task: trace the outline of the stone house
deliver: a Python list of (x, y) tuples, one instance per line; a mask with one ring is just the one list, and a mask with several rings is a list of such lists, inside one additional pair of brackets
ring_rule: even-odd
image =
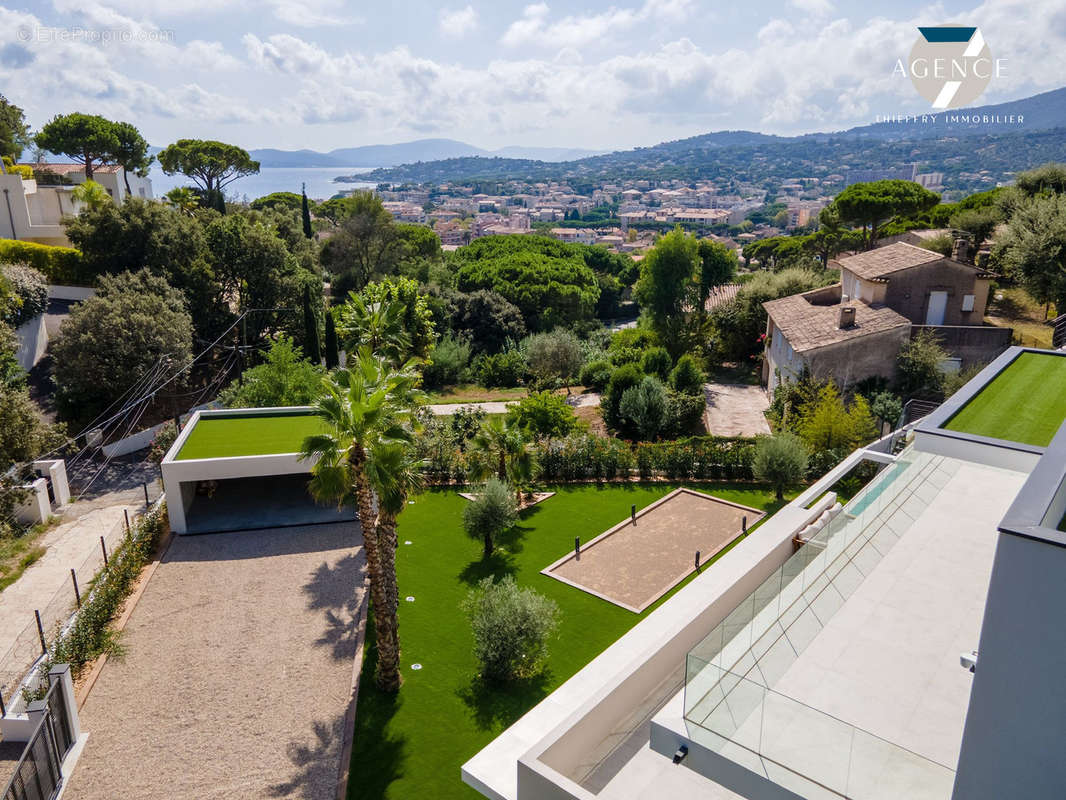
[(762, 377), (770, 394), (781, 381), (796, 380), (805, 369), (818, 379), (831, 378), (842, 388), (871, 377), (895, 378), (896, 356), (903, 344), (923, 329), (933, 329), (953, 358), (944, 368), (955, 369), (991, 360), (1010, 345), (1012, 330), (982, 325), (993, 273), (969, 261), (965, 242), (957, 241), (952, 258), (902, 241), (830, 262), (842, 272), (840, 284), (764, 303), (768, 316)]

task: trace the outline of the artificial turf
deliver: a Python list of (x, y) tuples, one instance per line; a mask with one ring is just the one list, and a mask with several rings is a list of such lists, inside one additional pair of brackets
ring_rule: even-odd
[(213, 416), (200, 418), (176, 456), (177, 460), (281, 454), (299, 452), (306, 436), (323, 432), (323, 421), (315, 415), (293, 413), (288, 414)]
[[(396, 696), (378, 692), (373, 683), (374, 656), (372, 624), (368, 630), (366, 654), (361, 679), (348, 792), (350, 800), (380, 800), (384, 798), (478, 798), (479, 794), (461, 782), (460, 765), (661, 603), (637, 615), (538, 572), (572, 548), (575, 535), (587, 541), (628, 516), (633, 503), (640, 509), (677, 487), (669, 484), (566, 487), (556, 488), (557, 495), (526, 511), (489, 562), (481, 559), (481, 545), (465, 536), (460, 520), (465, 502), (452, 489), (421, 493), (400, 517), (397, 568), (401, 597), (413, 596), (413, 602), (400, 601), (399, 618), (404, 685)], [(487, 575), (508, 575), (554, 600), (559, 605), (559, 628), (551, 642), (548, 668), (540, 678), (500, 688), (483, 685), (476, 677), (477, 668), (469, 626), (461, 605), (473, 585)], [(749, 485), (693, 484), (694, 488), (742, 504), (770, 511), (778, 509), (771, 493)]]
[(1044, 447), (1048, 445), (1066, 417), (1066, 357), (1042, 353), (1024, 352), (958, 411), (945, 425), (945, 429)]

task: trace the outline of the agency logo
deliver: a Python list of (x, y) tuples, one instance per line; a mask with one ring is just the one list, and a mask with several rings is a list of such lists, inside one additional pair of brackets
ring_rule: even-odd
[(978, 27), (952, 26), (929, 27), (919, 27), (920, 36), (913, 46), (906, 64), (899, 58), (892, 74), (908, 75), (917, 92), (931, 102), (933, 109), (952, 109), (972, 104), (985, 90), (993, 78), (1003, 77), (1006, 72), (1006, 60), (993, 58), (990, 49)]

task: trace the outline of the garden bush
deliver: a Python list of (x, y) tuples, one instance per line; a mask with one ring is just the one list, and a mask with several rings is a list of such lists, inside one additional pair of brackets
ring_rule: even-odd
[(601, 399), (601, 413), (606, 424), (616, 430), (622, 427), (624, 421), (619, 412), (619, 406), (625, 391), (638, 385), (643, 379), (643, 374), (637, 364), (627, 363), (614, 370)]
[(470, 358), (471, 348), (469, 342), (464, 339), (455, 337), (450, 334), (445, 334), (437, 343), (431, 355), (431, 361), (424, 367), (423, 374), (424, 385), (426, 389), (433, 389), (462, 382), (465, 378), (467, 366)]
[(44, 275), (48, 283), (67, 285), (93, 285), (93, 279), (83, 267), (81, 253), (75, 249), (14, 240), (0, 239), (0, 263), (17, 264), (27, 264)]
[(684, 354), (679, 360), (669, 376), (669, 384), (675, 391), (688, 394), (703, 396), (703, 389), (705, 377), (691, 354)]
[(655, 376), (663, 381), (667, 380), (672, 367), (672, 359), (664, 347), (655, 347), (644, 352), (641, 362), (641, 366), (642, 370), (645, 374)]
[(4, 279), (20, 302), (19, 308), (12, 310), (4, 321), (16, 328), (40, 314), (46, 309), (48, 296), (47, 281), (42, 273), (25, 264), (7, 264), (0, 269)]
[(618, 407), (618, 416), (623, 430), (646, 440), (657, 438), (668, 424), (666, 391), (662, 383), (655, 376), (645, 375), (639, 384), (630, 387), (622, 393)]
[(41, 669), (46, 672), (49, 664), (68, 663), (75, 679), (92, 660), (106, 652), (116, 652), (119, 648), (117, 636), (110, 626), (111, 621), (130, 592), (143, 567), (149, 562), (158, 545), (165, 528), (165, 506), (157, 506), (133, 526), (130, 534), (111, 555), (107, 566), (98, 573), (91, 590), (69, 629), (57, 638), (50, 649), (46, 665)]
[(557, 627), (558, 607), (554, 602), (528, 587), (519, 587), (511, 576), (506, 576), (495, 584), (492, 577), (483, 578), (466, 599), (465, 608), (469, 617), (475, 642), (474, 653), (480, 665), (480, 676), (488, 682), (503, 682), (530, 677), (540, 672), (548, 655), (548, 640)]
[(526, 372), (526, 360), (518, 349), (509, 349), (493, 354), (480, 354), (474, 359), (471, 369), (477, 383), (487, 388), (509, 388), (519, 386)]
[(577, 419), (572, 409), (562, 396), (547, 391), (531, 394), (509, 409), (507, 416), (508, 425), (516, 427), (534, 439), (561, 438), (572, 432), (577, 424)]
[(587, 388), (597, 392), (602, 392), (605, 388), (613, 372), (613, 368), (609, 361), (601, 359), (586, 363), (582, 369), (579, 378), (581, 384)]
[(799, 437), (791, 433), (785, 432), (757, 438), (752, 468), (756, 478), (767, 483), (775, 490), (776, 498), (782, 501), (785, 490), (803, 481), (808, 467), (808, 455), (806, 447)]

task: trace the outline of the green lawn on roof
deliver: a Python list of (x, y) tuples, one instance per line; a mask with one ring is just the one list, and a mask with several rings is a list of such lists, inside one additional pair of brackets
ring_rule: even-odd
[(1000, 439), (1042, 447), (1048, 445), (1066, 417), (1066, 357), (1049, 354), (1026, 352), (1020, 355), (949, 420), (944, 427), (949, 430)]
[(177, 460), (281, 454), (298, 452), (306, 436), (323, 432), (323, 421), (315, 415), (280, 414), (276, 415), (243, 415), (202, 417), (196, 424), (177, 455)]
[[(479, 794), (461, 782), (460, 766), (517, 719), (658, 606), (658, 602), (640, 616), (544, 575), (539, 571), (572, 549), (575, 535), (585, 542), (629, 516), (631, 503), (642, 509), (677, 486), (664, 484), (556, 487), (557, 495), (526, 511), (489, 563), (481, 559), (481, 545), (465, 536), (460, 518), (465, 501), (452, 490), (432, 490), (417, 496), (399, 519), (397, 567), (401, 599), (411, 595), (413, 602), (400, 601), (399, 620), (403, 685), (397, 695), (381, 694), (373, 685), (374, 655), (372, 622), (368, 626), (366, 655), (362, 669), (347, 797), (351, 800), (480, 798)], [(551, 641), (548, 668), (539, 679), (494, 688), (477, 681), (472, 635), (461, 604), (473, 585), (487, 575), (508, 575), (554, 600), (559, 606), (559, 629)], [(771, 512), (778, 508), (772, 493), (751, 485), (691, 483), (693, 487), (722, 498)]]

